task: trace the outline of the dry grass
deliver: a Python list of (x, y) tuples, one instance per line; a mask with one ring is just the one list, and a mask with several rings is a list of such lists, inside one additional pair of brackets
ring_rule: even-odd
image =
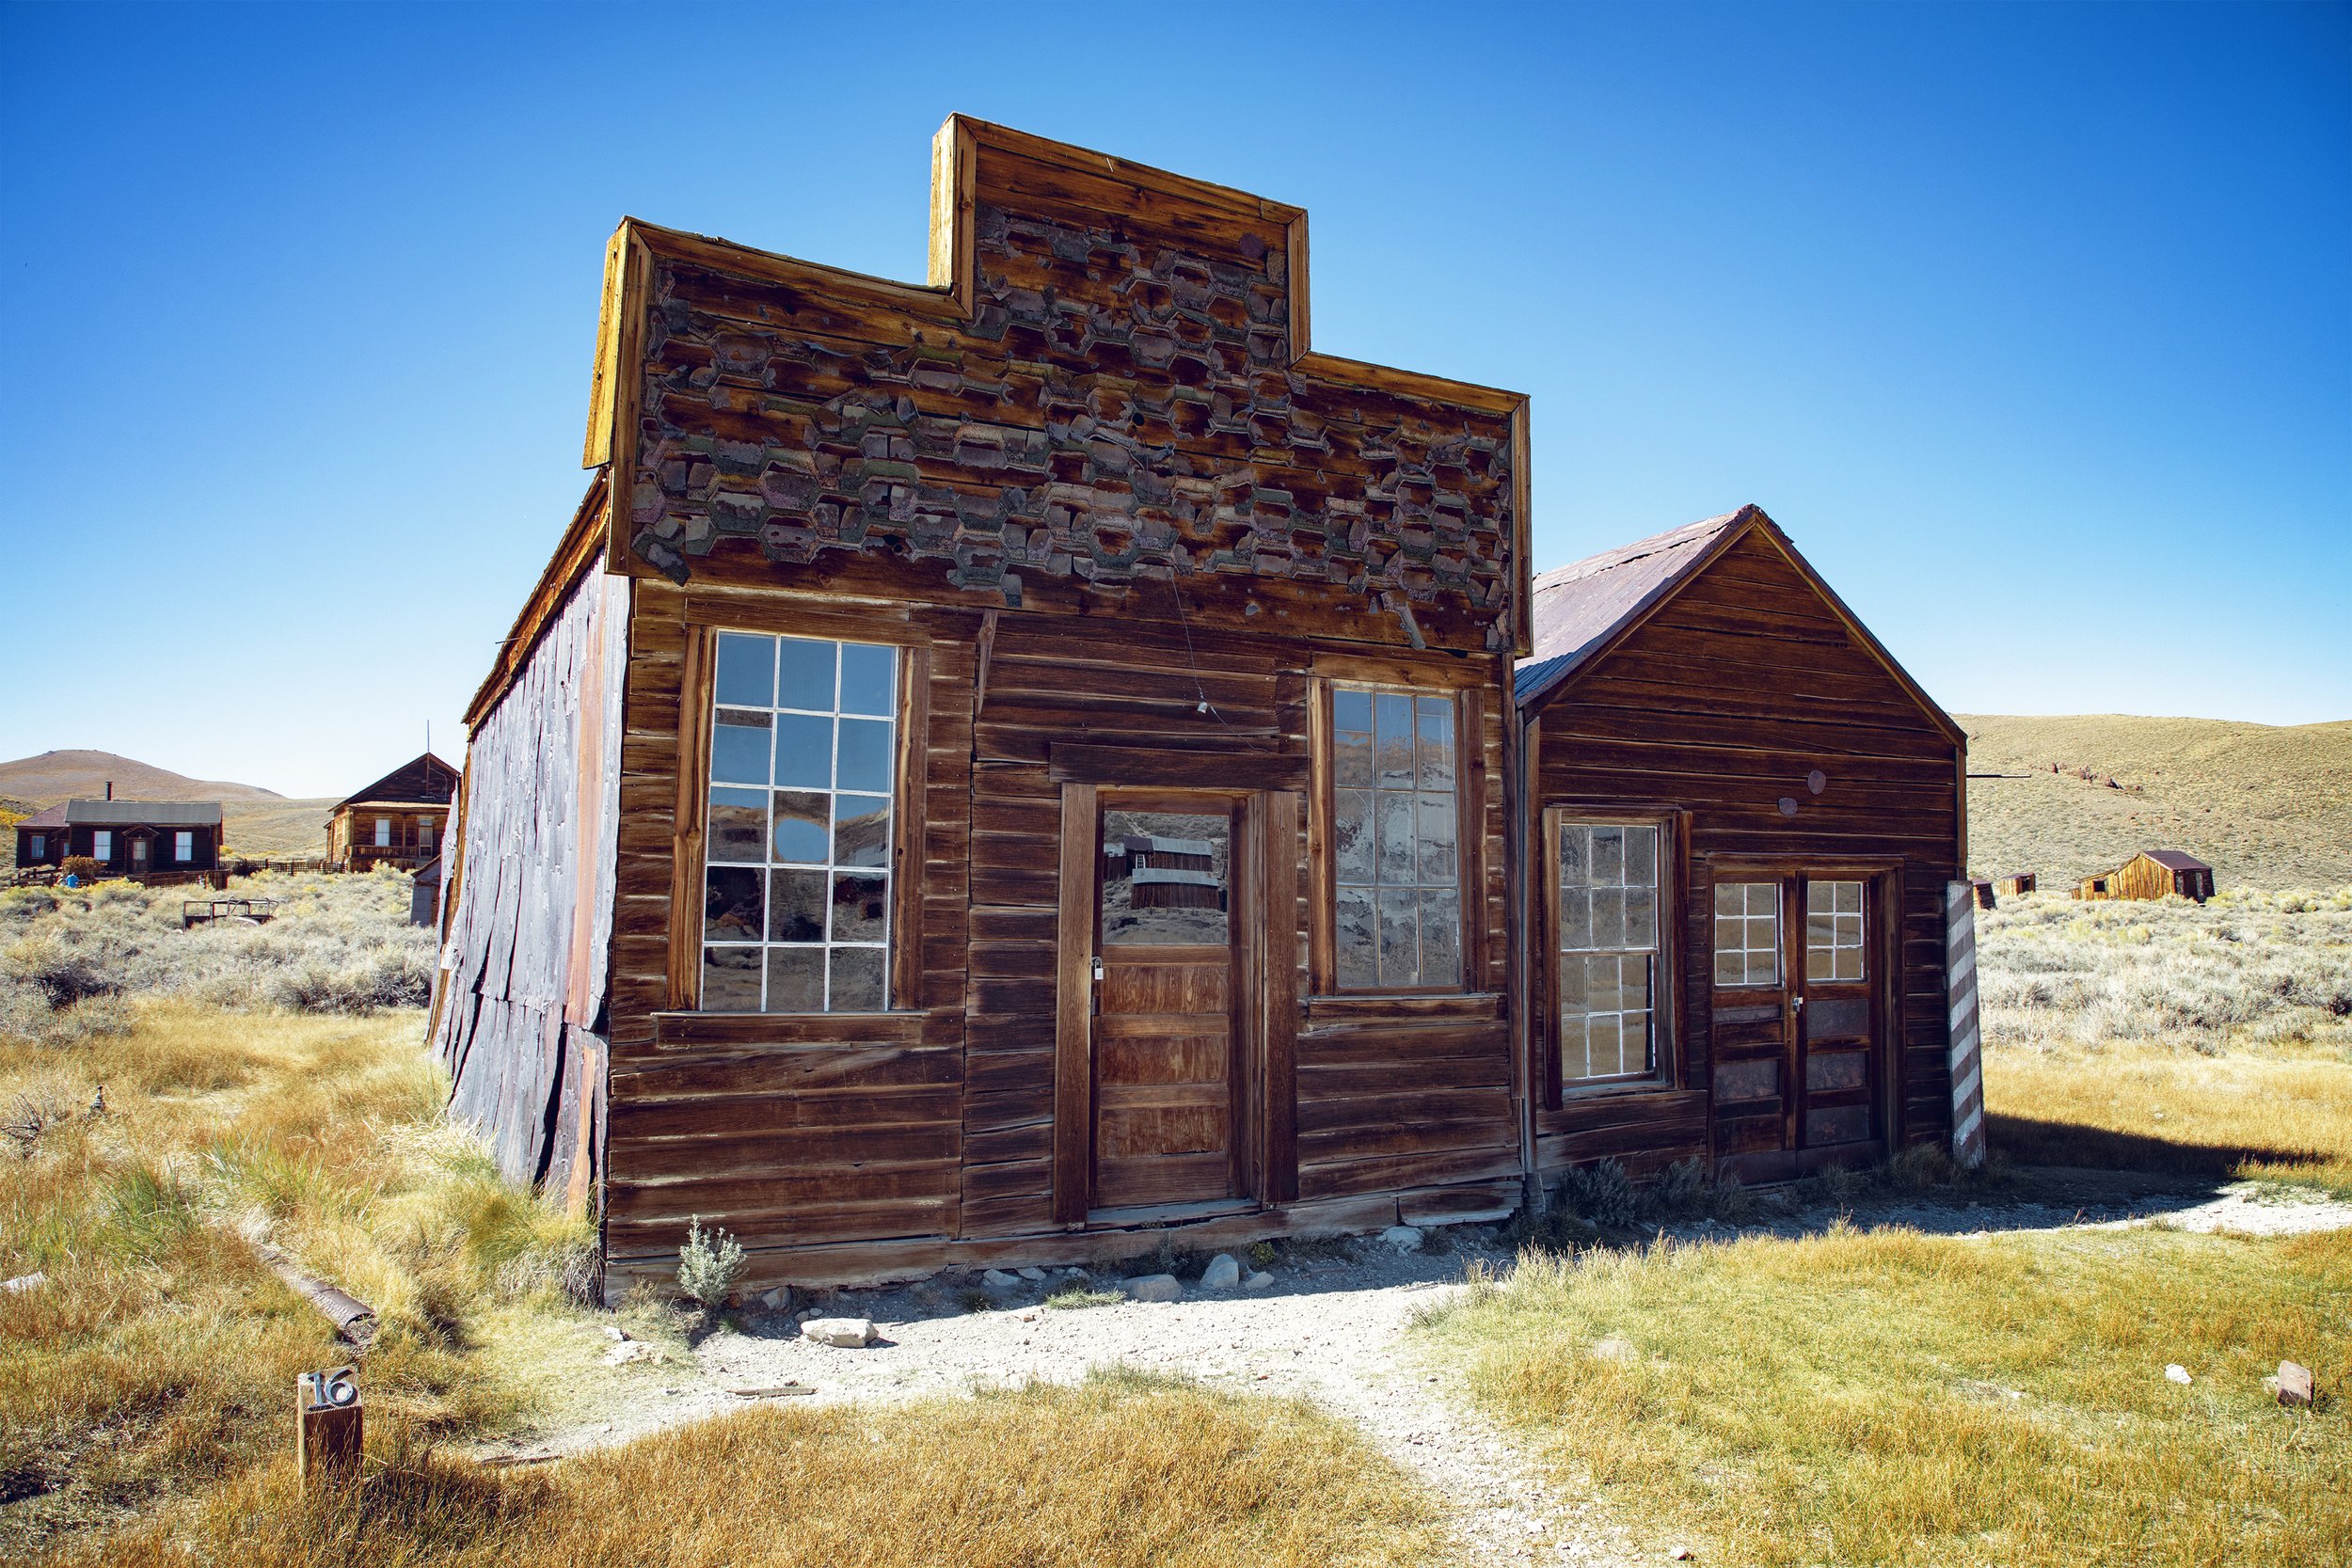
[(2174, 898), (2156, 903), (2077, 903), (2050, 894), (2011, 900), (1981, 918), (1980, 987), (1986, 1043), (1985, 1090), (1994, 1145), (2012, 1161), (2300, 1180), (2352, 1197), (2352, 888), (2326, 895), (2228, 894), (2202, 908)]
[(238, 1562), (260, 1568), (337, 1568), (351, 1562), (522, 1568), (628, 1563), (677, 1568), (873, 1568), (951, 1563), (962, 1568), (1026, 1568), (1030, 1565), (1398, 1565), (1428, 1561), (1442, 1549), (1431, 1507), (1346, 1427), (1303, 1405), (1214, 1393), (1184, 1385), (1113, 1373), (1076, 1389), (1036, 1387), (889, 1408), (749, 1412), (662, 1434), (537, 1474), (493, 1476), (389, 1445), (353, 1493), (315, 1503), (297, 1496), (287, 1465), (250, 1474), (192, 1515), (119, 1538), (90, 1557), (119, 1565)]
[[(2070, 889), (2079, 878), (2115, 866), (2142, 848), (2187, 849), (2216, 866), (2217, 886), (2271, 890), (2352, 882), (2352, 721), (2281, 727), (2209, 721), (2114, 716), (1957, 716), (1968, 733), (1970, 771), (2027, 776), (1969, 781), (1969, 844), (1976, 873), (1991, 877), (2037, 870), (2045, 888)], [(2094, 776), (2087, 781), (2074, 775), (2086, 767)]]
[(365, 876), (258, 875), (234, 881), (235, 896), (279, 901), (267, 925), (209, 924), (183, 930), (181, 911), (196, 888), (144, 889), (121, 879), (80, 889), (21, 888), (0, 890), (0, 1038), (21, 1037), (64, 1043), (119, 1026), (121, 998), (175, 996), (221, 1007), (355, 1013), (421, 1005), (428, 996), (436, 942), (430, 930), (406, 925), (412, 879), (389, 867)]
[[(283, 1450), (293, 1374), (349, 1358), (316, 1317), (259, 1263), (243, 1238), (267, 1237), (376, 1307), (383, 1326), (366, 1363), (369, 1399), (421, 1433), (473, 1433), (502, 1422), (519, 1402), (474, 1354), (516, 1317), (570, 1312), (560, 1287), (581, 1270), (589, 1233), (502, 1183), (479, 1146), (440, 1121), (445, 1084), (420, 1047), (421, 1015), (411, 1011), (365, 1020), (228, 1014), (182, 1003), (135, 1006), (123, 1033), (89, 1035), (68, 1046), (0, 1041), (0, 1106), (38, 1106), (54, 1118), (23, 1151), (0, 1152), (0, 1275), (47, 1275), (45, 1288), (0, 1295), (0, 1550), (197, 1489)], [(103, 1083), (107, 1113), (87, 1112)]]
[[(2260, 1385), (2282, 1357), (2312, 1365), (2328, 1389), (2352, 1377), (2343, 1313), (2352, 1294), (2352, 1234), (2266, 1240), (2160, 1231), (2048, 1233), (1963, 1239), (1843, 1228), (1801, 1243), (1764, 1239), (1560, 1259), (1531, 1254), (1504, 1279), (1434, 1318), (1424, 1332), (1467, 1360), (1477, 1402), (1536, 1438), (1564, 1489), (1591, 1492), (1659, 1544), (1691, 1543), (1704, 1562), (2152, 1566), (2342, 1561), (2352, 1552), (2352, 1458), (2341, 1400), (2312, 1413), (2281, 1410)], [(1593, 1346), (1612, 1335), (1631, 1345), (1621, 1360), (1595, 1355)], [(2185, 1364), (2195, 1386), (2168, 1383), (2166, 1363)]]

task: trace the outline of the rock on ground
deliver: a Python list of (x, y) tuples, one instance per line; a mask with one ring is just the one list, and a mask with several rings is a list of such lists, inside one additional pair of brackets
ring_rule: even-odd
[(861, 1348), (871, 1342), (875, 1336), (874, 1325), (869, 1319), (831, 1318), (808, 1320), (802, 1324), (802, 1334), (804, 1338), (837, 1348)]
[(1238, 1260), (1229, 1254), (1218, 1254), (1209, 1261), (1200, 1280), (1200, 1289), (1212, 1291), (1221, 1291), (1234, 1289), (1241, 1282), (1241, 1270)]
[(1120, 1289), (1130, 1299), (1139, 1302), (1172, 1302), (1180, 1300), (1184, 1294), (1181, 1283), (1173, 1274), (1159, 1274), (1130, 1278), (1122, 1282)]

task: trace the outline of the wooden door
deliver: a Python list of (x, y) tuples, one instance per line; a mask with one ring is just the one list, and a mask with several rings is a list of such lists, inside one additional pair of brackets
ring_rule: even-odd
[(1713, 893), (1712, 1105), (1716, 1153), (1741, 1176), (1770, 1180), (1825, 1164), (1869, 1164), (1884, 1153), (1884, 1036), (1876, 883), (1869, 875), (1729, 869), (1717, 871)]
[(1240, 1196), (1237, 1017), (1238, 934), (1232, 896), (1238, 809), (1232, 798), (1155, 793), (1149, 800), (1106, 798), (1102, 806), (1097, 863), (1097, 966), (1091, 1035), (1093, 1101), (1092, 1204), (1097, 1210), (1216, 1202)]
[(151, 846), (150, 839), (142, 833), (130, 838), (131, 869), (135, 874), (143, 874), (149, 870)]

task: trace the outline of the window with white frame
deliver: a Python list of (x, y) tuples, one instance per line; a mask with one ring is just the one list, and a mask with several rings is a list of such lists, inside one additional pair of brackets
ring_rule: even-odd
[(377, 817), (374, 826), (374, 847), (390, 847), (392, 841), (392, 820), (388, 817)]
[(177, 831), (174, 835), (174, 857), (176, 862), (183, 863), (192, 861), (195, 857), (193, 831)]
[(1448, 694), (1339, 685), (1331, 690), (1331, 775), (1335, 985), (1342, 990), (1453, 989), (1462, 983), (1462, 909), (1454, 700)]
[(1716, 985), (1727, 988), (1763, 988), (1780, 985), (1780, 884), (1776, 882), (1718, 882), (1714, 891), (1714, 970)]
[(111, 862), (114, 855), (113, 833), (106, 830), (94, 830), (92, 837), (92, 858), (103, 863)]
[(1659, 1069), (1661, 834), (1659, 824), (1561, 820), (1557, 827), (1558, 990), (1559, 1069), (1562, 1085), (1653, 1075)]
[(1806, 977), (1809, 981), (1840, 982), (1865, 980), (1864, 913), (1865, 884), (1858, 880), (1807, 880)]
[(702, 1009), (716, 1012), (878, 1011), (886, 1008), (899, 652), (893, 646), (720, 631), (716, 641), (706, 854)]

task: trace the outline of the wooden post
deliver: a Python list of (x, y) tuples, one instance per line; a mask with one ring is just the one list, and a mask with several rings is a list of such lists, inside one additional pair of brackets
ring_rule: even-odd
[(318, 1485), (330, 1477), (356, 1474), (361, 1455), (363, 1411), (352, 1367), (346, 1366), (327, 1371), (298, 1374), (296, 1381), (296, 1430), (295, 1451), (298, 1479), (305, 1487)]

